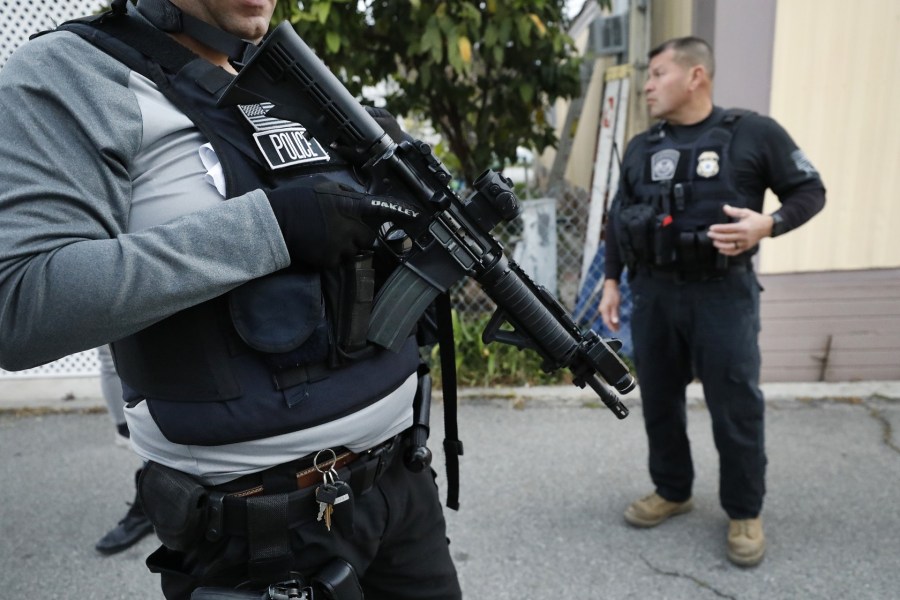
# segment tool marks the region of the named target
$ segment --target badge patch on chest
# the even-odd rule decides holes
[[[269,102],[251,105],[240,105],[239,109],[257,133],[252,135],[257,146],[271,169],[276,170],[302,164],[319,163],[327,163],[331,158],[325,149],[315,138],[306,136],[306,129],[300,124],[268,116],[268,112],[274,105]]]
[[[651,167],[651,177],[653,181],[666,181],[670,180],[674,177],[679,159],[680,154],[677,150],[671,149],[666,149],[657,152],[652,155],[650,159]]]
[[[706,151],[699,154],[696,172],[699,177],[709,178],[713,177],[719,173],[719,155],[714,151]]]

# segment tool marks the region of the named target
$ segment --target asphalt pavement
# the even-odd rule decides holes
[[[697,386],[691,386],[688,418],[696,469],[695,510],[647,531],[625,525],[621,514],[628,503],[651,490],[638,391],[624,397],[632,415],[620,422],[588,392],[574,388],[467,389],[461,392],[459,426],[466,453],[461,459],[461,509],[447,512],[448,536],[467,600],[619,599],[900,599],[900,382],[862,382],[844,384],[771,384],[763,387],[767,397],[768,492],[763,514],[769,546],[764,562],[751,570],[732,566],[725,557],[726,518],[717,501],[717,458],[710,431],[710,421]],[[124,514],[133,494],[132,476],[140,461],[131,452],[113,445],[113,430],[94,380],[54,380],[50,385],[11,380],[0,385],[0,599],[45,598],[89,600],[161,598],[157,578],[146,570],[143,559],[158,545],[152,536],[121,554],[105,557],[94,552],[93,543]],[[432,412],[432,440],[439,485],[444,486],[440,398]]]

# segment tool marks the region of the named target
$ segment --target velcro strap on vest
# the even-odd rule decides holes
[[[318,381],[326,378],[331,370],[325,362],[306,365],[299,365],[295,367],[281,371],[273,373],[273,378],[276,389],[281,390],[312,381]]]

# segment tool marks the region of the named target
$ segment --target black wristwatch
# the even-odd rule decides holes
[[[771,233],[772,238],[778,237],[787,231],[787,225],[784,220],[782,216],[778,211],[770,215],[773,219],[773,223]]]

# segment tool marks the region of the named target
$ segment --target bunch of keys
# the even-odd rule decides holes
[[[331,532],[332,516],[335,506],[349,500],[352,493],[348,484],[340,479],[334,467],[336,456],[333,450],[327,449],[319,452],[314,459],[314,468],[323,475],[323,483],[315,489],[315,498],[319,506],[317,521],[324,521],[327,529]],[[321,467],[318,461],[319,457],[323,452],[330,452],[333,458],[324,462]]]

